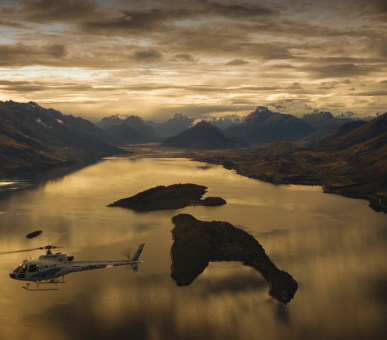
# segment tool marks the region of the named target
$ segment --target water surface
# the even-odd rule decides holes
[[[0,339],[39,339],[53,336],[57,339],[201,339],[205,338],[217,340],[234,339],[384,339],[387,332],[386,316],[387,312],[387,219],[385,214],[373,212],[367,202],[322,193],[321,187],[293,186],[277,186],[243,177],[230,170],[185,159],[152,158],[144,159],[117,159],[104,160],[57,179],[17,190],[1,190],[0,195],[0,251],[37,247],[51,243],[65,247],[61,251],[75,256],[76,260],[121,259],[135,250],[140,242],[146,242],[139,276],[126,267],[69,274],[59,291],[29,292],[20,288],[24,283],[9,279],[8,272],[25,258],[38,256],[41,252],[3,255],[0,262]],[[293,300],[286,306],[268,296],[268,283],[254,270],[239,263],[212,263],[190,286],[178,288],[170,276],[172,217],[180,213],[190,213],[198,219],[227,221],[253,235],[262,245],[273,262],[298,280],[299,288]],[[177,183],[192,183],[208,186],[208,196],[222,196],[228,203],[220,207],[193,207],[172,211],[138,213],[120,208],[107,208],[107,204],[158,185],[168,185]],[[37,229],[45,230],[40,237],[30,240],[25,238],[26,234]]]

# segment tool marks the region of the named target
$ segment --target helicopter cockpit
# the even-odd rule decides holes
[[[25,262],[23,262],[13,270],[9,274],[11,278],[16,279],[22,279],[26,277],[26,272],[31,273],[38,272],[39,270],[39,264],[36,264],[32,263],[28,264]]]

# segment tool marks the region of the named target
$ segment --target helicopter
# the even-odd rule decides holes
[[[25,260],[9,273],[10,278],[22,281],[27,281],[26,285],[21,287],[27,290],[57,290],[57,283],[65,283],[64,276],[70,273],[89,270],[100,269],[104,268],[109,269],[117,266],[130,265],[134,272],[138,272],[138,264],[143,262],[139,259],[145,245],[145,243],[141,243],[133,256],[127,259],[119,260],[85,261],[74,261],[74,256],[70,256],[60,253],[53,253],[52,249],[61,248],[54,245],[48,245],[41,247],[5,252],[0,253],[4,254],[42,250],[46,250],[46,254],[38,257]],[[27,235],[27,238],[32,238],[40,234],[42,231],[36,231]],[[40,284],[56,285],[45,289],[40,288]],[[36,283],[36,288],[30,287],[30,282]]]

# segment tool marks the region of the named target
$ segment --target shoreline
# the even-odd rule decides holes
[[[387,213],[387,195],[375,193],[361,192],[361,185],[341,185],[338,183],[331,185],[324,184],[321,178],[315,177],[312,179],[305,176],[290,176],[275,171],[276,179],[266,175],[263,171],[254,173],[246,173],[237,162],[238,161],[243,164],[255,159],[251,157],[247,157],[249,153],[262,150],[268,145],[258,145],[254,147],[239,149],[203,150],[163,147],[156,143],[151,143],[147,144],[138,144],[121,147],[127,152],[113,156],[117,158],[183,158],[208,164],[220,165],[226,169],[233,170],[238,174],[245,177],[277,185],[288,185],[321,186],[323,192],[329,194],[334,194],[353,199],[362,199],[369,202],[369,207],[375,211]],[[31,176],[29,180],[34,183],[37,178],[41,178],[46,176],[50,179],[61,176],[96,162],[110,157],[104,157],[98,160],[82,162],[68,166],[55,168],[39,174],[39,176]],[[0,183],[10,181],[17,183],[28,181],[28,175],[17,177],[8,177],[0,179]],[[7,190],[7,186],[0,186],[2,192],[11,190],[13,186]]]

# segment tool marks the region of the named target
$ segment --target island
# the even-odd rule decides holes
[[[144,212],[160,210],[169,210],[180,209],[192,205],[217,206],[226,204],[225,200],[219,197],[207,197],[202,200],[202,196],[207,192],[207,187],[200,185],[188,183],[189,184],[175,184],[167,186],[159,186],[149,189],[127,198],[121,199],[108,205],[108,207],[121,207],[129,209],[139,212]]]
[[[290,274],[277,268],[266,254],[264,249],[254,237],[241,229],[235,227],[228,222],[214,221],[209,222],[198,220],[190,214],[179,214],[171,219],[175,226],[172,232],[174,242],[171,249],[172,264],[171,267],[171,276],[179,286],[185,286],[191,284],[205,269],[208,265],[210,261],[238,261],[259,271],[268,282],[270,287],[269,295],[282,303],[286,304],[292,300],[298,287],[297,283]]]

